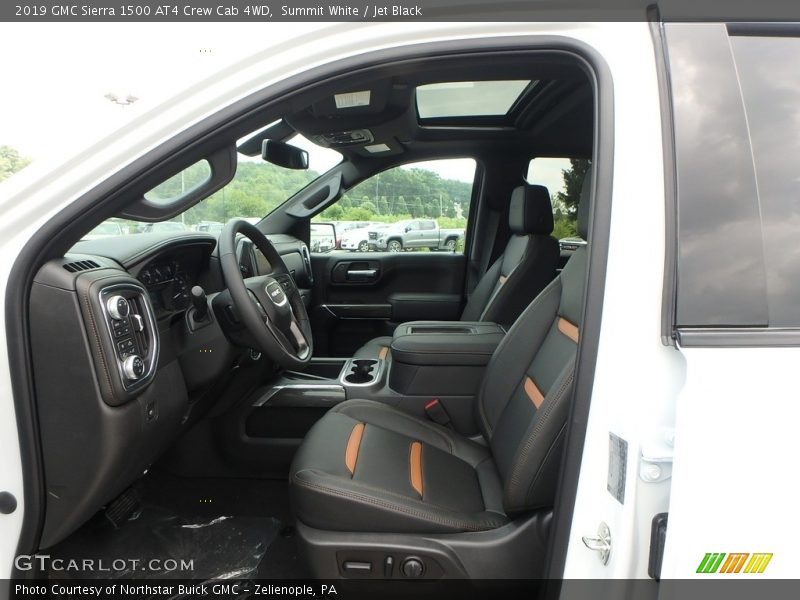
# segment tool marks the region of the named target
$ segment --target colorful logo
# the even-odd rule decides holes
[[[696,570],[697,573],[711,574],[716,573],[763,573],[773,556],[773,553],[733,553],[729,554],[723,553],[706,553]]]

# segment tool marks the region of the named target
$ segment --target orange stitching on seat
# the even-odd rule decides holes
[[[345,455],[345,464],[352,477],[354,474],[359,452],[360,446],[362,440],[365,427],[365,423],[357,423],[353,428],[347,443]]]
[[[530,376],[525,378],[524,389],[529,398],[537,410],[541,405],[544,400],[544,396]]]
[[[423,497],[422,455],[422,444],[416,441],[411,444],[410,449],[409,466],[411,485],[421,498]]]
[[[559,317],[558,324],[558,328],[560,332],[572,340],[573,342],[578,343],[579,339],[579,331],[578,327],[563,317]]]

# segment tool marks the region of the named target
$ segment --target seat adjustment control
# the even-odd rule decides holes
[[[346,561],[343,565],[344,571],[348,573],[358,573],[363,574],[372,572],[372,563],[364,561]]]
[[[414,557],[410,557],[405,559],[401,565],[401,571],[404,576],[410,578],[418,578],[424,573],[424,566],[420,559]]]
[[[387,556],[384,563],[384,578],[387,579],[391,578],[392,576],[394,561],[392,556]]]

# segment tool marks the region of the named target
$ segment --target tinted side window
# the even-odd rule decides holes
[[[800,38],[735,36],[731,40],[748,124],[760,209],[768,304],[770,327],[800,327],[800,202]]]
[[[548,188],[553,206],[554,224],[553,236],[562,241],[562,249],[575,250],[575,244],[583,244],[577,234],[577,208],[584,176],[591,162],[587,159],[552,157],[536,157],[529,162],[526,178],[527,183],[542,185]]]
[[[680,327],[741,326],[766,326],[768,322],[764,265],[757,192],[745,117],[727,31],[723,25],[687,24],[666,24],[674,121],[675,154],[677,183],[677,280],[676,325]]]
[[[358,184],[346,192],[339,201],[314,218],[315,223],[328,223],[336,229],[335,242],[330,249],[346,252],[400,252],[426,252],[430,251],[463,252],[476,166],[474,159],[444,159],[404,165],[386,170]],[[320,251],[326,251],[327,245],[320,245]]]
[[[800,328],[800,248],[796,242],[800,226],[800,27],[735,25],[668,24],[665,28],[669,55],[674,121],[678,215],[676,324],[679,328],[712,327]]]

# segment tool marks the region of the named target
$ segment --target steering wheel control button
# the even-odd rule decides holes
[[[126,318],[131,310],[127,300],[122,295],[115,295],[108,298],[106,305],[106,309],[113,320],[121,320]]]
[[[404,576],[408,578],[417,578],[423,575],[424,569],[423,564],[420,559],[413,557],[409,557],[404,560],[401,566],[401,571]]]
[[[286,302],[286,296],[281,285],[277,282],[270,282],[266,287],[266,292],[270,299],[275,305],[279,306],[283,306]]]
[[[131,355],[124,359],[122,367],[124,375],[130,380],[137,380],[145,373],[145,365],[143,360],[138,355]]]

